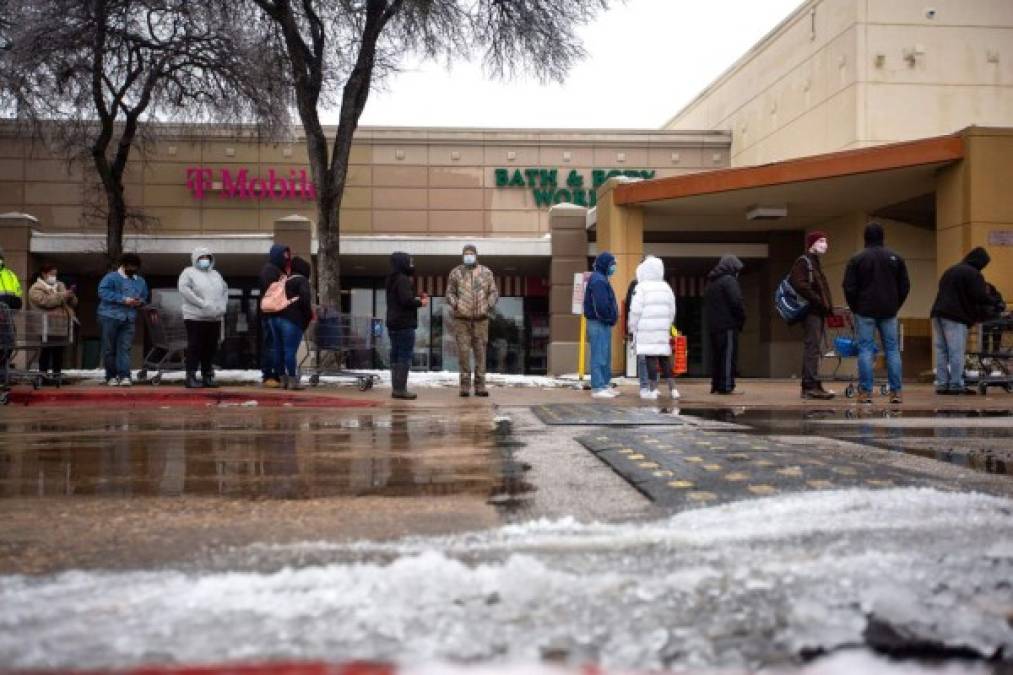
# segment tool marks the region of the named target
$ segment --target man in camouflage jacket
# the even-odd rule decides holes
[[[446,294],[446,301],[450,308],[453,316],[454,333],[457,345],[460,365],[460,396],[468,397],[472,389],[471,354],[474,353],[475,364],[474,388],[476,396],[489,396],[485,385],[486,363],[486,347],[488,339],[489,317],[493,311],[499,296],[493,273],[488,268],[477,263],[477,248],[470,244],[463,248],[463,264],[454,268],[449,275]]]

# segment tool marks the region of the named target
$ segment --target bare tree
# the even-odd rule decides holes
[[[374,81],[397,69],[401,59],[408,55],[449,61],[480,55],[490,75],[505,76],[528,71],[541,80],[561,80],[574,62],[585,54],[574,30],[608,8],[609,0],[253,0],[273,25],[273,35],[287,59],[297,110],[305,131],[312,178],[317,184],[317,215],[319,296],[322,304],[340,305],[340,209],[353,137]],[[337,126],[330,144],[320,120],[321,111],[335,104],[341,106]]]
[[[232,25],[229,0],[5,0],[5,17],[2,23],[6,47],[0,54],[0,103],[8,113],[57,146],[68,158],[91,161],[105,196],[106,252],[111,261],[120,256],[126,223],[141,214],[129,208],[124,194],[124,176],[132,151],[143,148],[154,121],[250,121],[275,131],[285,123],[289,90],[284,80],[285,69],[257,44],[257,36],[245,27]]]

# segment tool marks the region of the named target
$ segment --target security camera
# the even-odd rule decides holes
[[[926,10],[925,15],[927,19],[934,19],[936,16],[936,10],[931,8]]]

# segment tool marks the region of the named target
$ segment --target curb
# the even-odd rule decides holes
[[[187,407],[294,407],[317,408],[363,408],[379,406],[377,401],[310,394],[215,391],[202,392],[191,390],[174,390],[143,388],[125,389],[60,389],[38,390],[13,389],[9,392],[8,401],[10,405],[35,406],[92,406],[104,404],[113,404],[118,408]]]

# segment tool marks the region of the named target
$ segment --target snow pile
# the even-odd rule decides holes
[[[1013,605],[1013,549],[1013,503],[996,497],[913,489],[821,492],[754,500],[685,512],[661,521],[643,524],[582,524],[572,520],[531,522],[478,533],[386,543],[306,543],[295,546],[263,546],[232,552],[241,565],[270,572],[69,572],[50,578],[0,577],[0,663],[15,667],[122,666],[156,661],[197,662],[248,659],[379,659],[405,663],[533,664],[550,657],[574,664],[595,662],[611,669],[754,667],[790,663],[800,655],[855,646],[895,647],[919,646],[984,655],[1013,654],[1013,631],[1006,619]],[[861,655],[810,667],[812,673],[867,672],[877,658]],[[309,552],[322,563],[299,568],[284,566]],[[883,626],[902,644],[883,643]]]
[[[557,378],[544,376],[490,373],[487,376],[487,383],[492,386],[542,388],[580,388],[581,384],[575,379],[564,377]],[[409,382],[412,387],[457,387],[459,383],[459,373],[447,371],[437,372],[411,372]],[[220,384],[231,385],[260,384],[262,377],[260,370],[216,370],[215,377]],[[81,380],[91,383],[101,383],[104,379],[104,371],[100,369],[80,370],[63,370],[64,377],[70,381]],[[320,377],[320,384],[338,386],[357,386],[357,378],[353,376],[325,376]],[[390,387],[390,372],[386,370],[355,370],[355,374],[370,375],[378,379],[376,386]],[[176,371],[162,373],[162,382],[183,382],[184,372]]]

